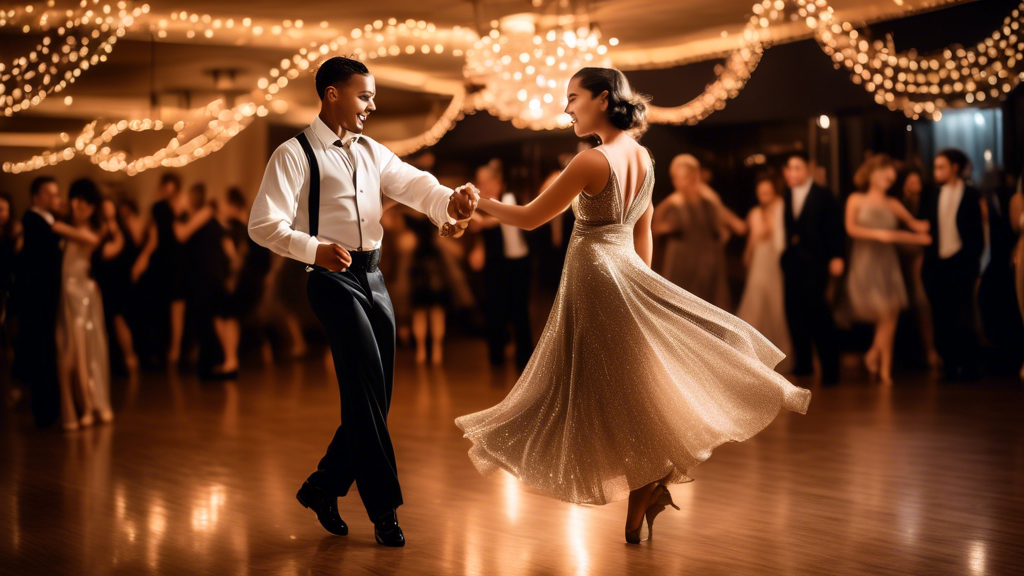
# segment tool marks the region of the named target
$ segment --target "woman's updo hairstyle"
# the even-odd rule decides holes
[[[586,67],[578,71],[573,77],[578,79],[581,87],[588,90],[595,98],[604,91],[608,91],[608,106],[607,111],[608,119],[614,127],[624,131],[632,131],[641,135],[647,128],[646,114],[649,97],[633,91],[625,75],[618,69],[594,67]]]

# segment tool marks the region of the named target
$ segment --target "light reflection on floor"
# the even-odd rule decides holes
[[[0,573],[33,574],[247,574],[372,573],[381,574],[729,574],[804,573],[855,574],[870,572],[989,575],[1012,573],[1024,563],[1024,418],[1024,391],[1019,384],[988,381],[976,387],[938,385],[926,374],[905,375],[891,390],[856,381],[829,390],[812,387],[815,396],[808,416],[785,414],[752,441],[720,447],[710,461],[692,471],[697,482],[672,487],[679,510],[661,514],[653,541],[638,547],[623,544],[624,501],[603,507],[581,507],[549,500],[504,473],[480,478],[465,454],[468,446],[451,420],[499,401],[515,382],[514,373],[487,371],[483,345],[457,343],[464,362],[447,370],[412,367],[404,353],[400,358],[391,423],[406,503],[399,513],[410,546],[400,551],[375,546],[371,527],[355,493],[339,504],[353,532],[346,538],[330,537],[294,499],[294,491],[318,460],[338,421],[337,390],[321,359],[248,370],[237,384],[210,384],[177,374],[143,374],[139,381],[115,383],[116,423],[70,434],[34,431],[23,408],[0,410]]]

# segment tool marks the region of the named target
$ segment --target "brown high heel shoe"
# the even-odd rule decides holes
[[[653,534],[653,523],[657,515],[664,511],[668,505],[677,510],[681,510],[678,506],[674,504],[671,494],[665,485],[659,484],[656,490],[660,488],[662,491],[653,504],[649,506],[645,514],[648,531],[648,538],[652,538]]]

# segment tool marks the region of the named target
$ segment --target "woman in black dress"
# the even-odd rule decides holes
[[[107,231],[100,249],[95,252],[93,258],[93,276],[100,288],[108,333],[114,333],[115,350],[119,349],[123,364],[129,373],[134,373],[138,367],[139,360],[135,352],[131,327],[132,295],[131,271],[139,252],[137,243],[128,226],[120,216],[118,206],[110,199],[104,201],[102,207]]]
[[[218,221],[225,232],[222,249],[230,264],[230,274],[226,282],[225,297],[223,304],[214,319],[214,327],[224,351],[224,362],[214,369],[214,373],[226,377],[235,377],[239,366],[238,351],[241,334],[241,322],[255,310],[264,292],[265,279],[270,268],[270,252],[257,244],[248,236],[248,213],[246,199],[240,189],[231,187],[218,212]]]
[[[225,245],[230,243],[226,236],[224,228],[218,220],[208,216],[216,213],[214,207],[206,203],[206,186],[198,182],[190,188],[184,210],[179,217],[181,224],[191,232],[185,240],[184,249],[185,260],[188,264],[185,273],[189,311],[199,342],[198,368],[201,377],[217,377],[216,367],[222,364],[226,356],[222,339],[215,327],[215,318],[219,316],[227,300],[226,285],[230,275],[231,260],[225,250]]]
[[[428,219],[417,214],[407,213],[405,217],[407,226],[416,235],[416,246],[412,254],[411,277],[412,329],[416,347],[416,362],[422,364],[427,362],[427,346],[428,330],[431,342],[431,364],[440,365],[443,361],[444,340],[446,327],[446,308],[448,304],[451,290],[445,261],[439,245],[437,227]]]

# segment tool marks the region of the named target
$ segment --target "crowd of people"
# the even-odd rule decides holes
[[[854,177],[855,190],[840,199],[815,179],[813,167],[802,153],[789,156],[780,179],[770,172],[757,178],[757,204],[743,221],[727,208],[703,178],[696,157],[678,155],[670,165],[674,191],[657,207],[652,228],[655,235],[664,237],[665,247],[658,271],[683,288],[727,310],[732,301],[727,280],[725,244],[734,233],[748,237],[743,257],[748,273],[736,314],[768,337],[789,356],[780,369],[798,375],[812,374],[815,349],[823,383],[835,383],[839,376],[840,337],[836,325],[872,324],[875,334],[862,361],[871,376],[886,384],[892,384],[894,345],[900,316],[909,311],[917,320],[918,337],[929,367],[943,368],[946,380],[973,380],[981,374],[980,341],[997,352],[983,363],[997,371],[1013,366],[1024,379],[1024,329],[1020,320],[1024,309],[1024,244],[1021,240],[1023,197],[1019,184],[1011,183],[983,193],[970,183],[971,164],[963,152],[953,149],[939,151],[934,161],[931,186],[924,186],[924,172],[881,154],[870,154]]]
[[[756,178],[756,205],[742,218],[723,202],[696,156],[681,153],[670,164],[672,192],[657,204],[651,228],[659,247],[653,269],[685,290],[744,319],[788,355],[778,370],[796,375],[813,374],[815,352],[823,384],[838,381],[842,327],[870,323],[875,331],[862,362],[872,377],[887,385],[893,381],[895,337],[901,318],[909,318],[925,363],[955,380],[974,380],[985,366],[1024,371],[1024,239],[1024,194],[1016,182],[980,192],[970,181],[970,160],[957,149],[937,153],[928,183],[923,171],[881,154],[871,154],[854,176],[855,190],[841,198],[829,191],[804,154],[791,154],[779,174],[769,171]],[[306,303],[304,266],[259,247],[247,234],[249,199],[237,187],[212,200],[200,181],[185,190],[175,172],[161,177],[156,201],[144,215],[129,193],[104,194],[93,180],[81,179],[69,184],[66,203],[58,180],[42,175],[31,183],[31,204],[17,221],[11,196],[0,193],[0,345],[14,351],[14,375],[31,388],[33,412],[41,427],[58,421],[67,430],[111,420],[110,373],[135,374],[138,369],[191,368],[209,380],[237,377],[242,341],[261,351],[264,361],[305,356],[311,319]],[[542,232],[528,234],[478,213],[464,239],[443,238],[428,218],[392,203],[381,217],[387,240],[381,263],[394,306],[399,344],[413,348],[417,363],[443,364],[445,337],[451,312],[473,311],[466,323],[487,340],[489,363],[499,367],[510,357],[521,370],[535,346],[531,309],[537,267],[559,266],[574,218],[569,210]],[[509,188],[502,162],[496,159],[476,168],[473,180],[482,196],[508,204],[527,203],[534,194]],[[747,276],[739,299],[730,294],[728,243],[735,236],[745,237],[742,259]],[[981,345],[998,351],[982,363]]]
[[[266,292],[265,283],[271,271],[270,254],[250,241],[246,230],[247,200],[239,189],[229,189],[221,200],[207,202],[205,185],[197,182],[185,193],[175,173],[162,176],[156,201],[148,218],[141,215],[136,202],[125,191],[106,196],[91,179],[78,179],[69,185],[66,204],[57,179],[41,175],[30,184],[30,203],[19,222],[12,219],[12,199],[5,195],[0,202],[0,227],[3,237],[0,265],[0,300],[4,348],[13,343],[13,376],[29,385],[36,422],[43,427],[58,421],[66,431],[113,419],[109,385],[112,372],[134,374],[140,369],[182,365],[182,350],[192,353],[185,364],[196,367],[204,378],[230,378],[237,374],[241,319],[251,314]]]

